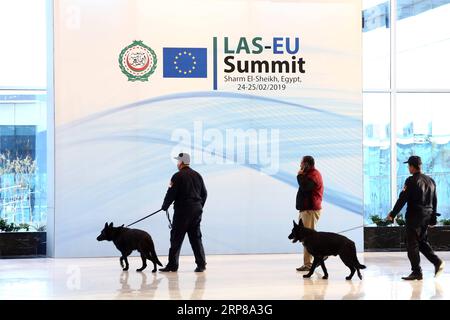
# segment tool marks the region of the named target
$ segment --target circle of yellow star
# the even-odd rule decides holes
[[[178,53],[175,57],[174,61],[175,69],[178,70],[178,73],[187,75],[188,74],[192,74],[193,72],[196,68],[196,62],[195,60],[196,58],[191,52],[185,51],[181,52],[178,52]],[[192,58],[191,59],[192,65],[186,70],[184,70],[178,67],[177,62],[177,61],[182,55],[186,55]]]

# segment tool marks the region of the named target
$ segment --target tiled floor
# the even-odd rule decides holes
[[[433,266],[423,259],[424,281],[405,282],[399,278],[409,272],[409,263],[405,253],[365,253],[359,255],[360,261],[369,267],[364,271],[362,282],[355,276],[352,281],[344,280],[349,271],[342,263],[339,258],[331,257],[326,262],[330,276],[328,280],[321,280],[321,269],[309,280],[302,279],[302,273],[294,271],[300,261],[300,255],[285,254],[279,255],[238,255],[208,256],[208,271],[201,274],[192,272],[195,266],[191,256],[182,257],[179,271],[175,273],[160,273],[152,274],[150,266],[142,274],[134,271],[140,264],[140,258],[130,258],[130,271],[122,272],[117,258],[51,259],[38,259],[0,260],[0,299],[199,299],[390,299],[450,299],[450,269],[437,279],[433,278]],[[448,268],[450,268],[450,252],[441,252],[437,254],[447,261]],[[161,261],[166,261],[164,256]]]

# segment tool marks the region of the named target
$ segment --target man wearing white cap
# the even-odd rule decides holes
[[[203,209],[207,196],[207,192],[201,175],[197,172],[190,168],[190,156],[186,153],[181,153],[174,159],[178,160],[177,167],[179,171],[172,176],[162,207],[163,210],[167,210],[173,202],[174,204],[174,211],[173,222],[170,239],[171,244],[167,266],[159,271],[164,272],[176,272],[178,269],[180,252],[184,238],[187,233],[195,257],[195,261],[197,265],[195,272],[203,272],[206,268],[206,263],[200,227]]]

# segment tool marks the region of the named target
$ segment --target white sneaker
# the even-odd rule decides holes
[[[310,267],[305,265],[302,266],[298,268],[295,269],[298,271],[310,271]]]

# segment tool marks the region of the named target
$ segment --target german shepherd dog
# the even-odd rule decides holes
[[[98,242],[103,240],[112,241],[116,247],[121,252],[120,263],[123,271],[127,271],[129,268],[129,264],[127,258],[132,252],[134,250],[138,250],[140,253],[142,261],[142,267],[135,271],[142,272],[147,266],[146,259],[150,260],[153,264],[154,267],[152,273],[157,271],[156,265],[163,266],[159,260],[155,251],[153,240],[149,234],[143,230],[126,228],[123,225],[119,227],[113,227],[113,223],[105,223],[104,229],[100,232],[102,233],[97,237]]]
[[[323,279],[328,279],[328,273],[324,261],[325,257],[339,255],[344,264],[350,269],[350,275],[346,277],[346,280],[351,280],[355,272],[356,271],[359,278],[362,280],[360,269],[364,269],[367,267],[359,263],[356,253],[355,243],[346,237],[335,233],[325,232],[320,232],[304,227],[301,218],[298,225],[294,220],[291,234],[287,237],[294,243],[298,241],[302,242],[306,249],[314,258],[312,266],[309,272],[302,277],[310,279],[319,263],[324,273]]]

